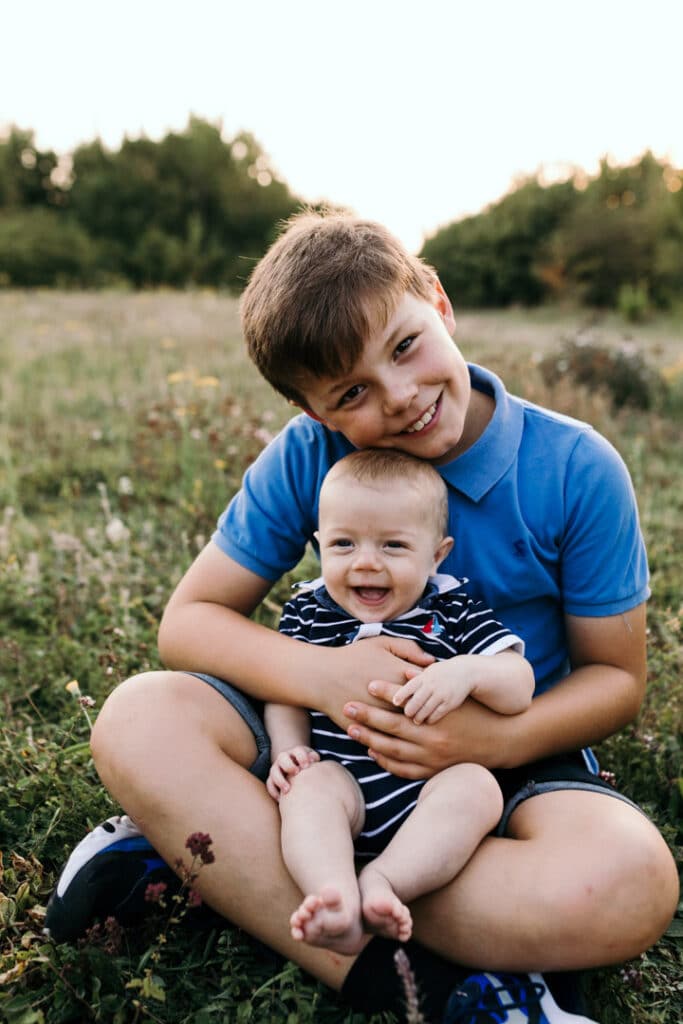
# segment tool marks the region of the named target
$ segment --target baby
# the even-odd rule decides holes
[[[494,618],[491,611],[469,598],[463,588],[467,581],[435,573],[454,543],[447,533],[448,509],[446,485],[434,467],[400,451],[363,449],[344,457],[329,470],[320,493],[318,540],[323,577],[301,587],[299,595],[284,606],[280,631],[308,643],[339,646],[382,634],[415,640],[437,660],[424,669],[413,668],[392,699],[397,711],[428,727],[470,697],[502,714],[517,714],[528,707],[534,690],[533,669],[523,656],[524,643]],[[280,804],[282,857],[305,897],[290,919],[292,937],[348,955],[361,950],[364,931],[405,942],[412,933],[409,902],[448,883],[463,868],[483,838],[495,827],[502,811],[502,796],[495,778],[485,767],[470,763],[456,764],[427,779],[401,778],[381,769],[369,751],[326,716],[294,707],[268,704],[264,714],[272,746],[272,765],[267,782],[268,793]]]

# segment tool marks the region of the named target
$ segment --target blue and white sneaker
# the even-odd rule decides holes
[[[84,934],[96,919],[114,916],[123,924],[131,924],[143,917],[153,906],[144,899],[148,884],[165,882],[169,896],[178,891],[180,882],[172,870],[161,858],[127,815],[110,818],[90,832],[75,848],[69,858],[48,903],[44,929],[56,942],[71,941]]]
[[[598,1024],[588,1017],[563,1010],[559,1007],[540,974],[500,974],[487,972],[468,976],[450,995],[442,1024]]]

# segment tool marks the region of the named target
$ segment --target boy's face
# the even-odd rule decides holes
[[[420,598],[429,576],[434,573],[452,545],[452,538],[438,538],[434,518],[415,484],[402,479],[375,485],[362,484],[347,475],[325,483],[321,493],[318,537],[323,578],[330,595],[343,609],[362,622],[379,622],[391,620],[411,608]]]
[[[301,384],[308,404],[307,411],[332,429],[342,432],[355,447],[395,448],[432,462],[447,462],[467,446],[462,443],[470,397],[470,381],[466,364],[451,336],[456,327],[450,303],[440,285],[436,285],[433,304],[408,292],[400,300],[387,326],[371,334],[358,361],[349,373],[337,378],[311,377]]]

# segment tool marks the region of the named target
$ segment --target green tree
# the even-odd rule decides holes
[[[64,201],[64,190],[54,181],[54,173],[58,164],[57,155],[52,151],[41,151],[36,147],[33,132],[12,127],[6,138],[0,140],[0,208],[12,208],[52,204],[58,206]]]
[[[158,144],[148,139],[125,140],[117,152],[106,151],[99,140],[76,150],[73,160],[74,181],[69,206],[81,225],[101,243],[108,271],[122,273],[137,285],[191,282],[240,288],[253,262],[260,257],[271,240],[277,221],[289,215],[298,205],[285,184],[277,179],[260,147],[250,135],[239,136],[229,144],[222,139],[219,127],[193,117],[183,133],[169,133]]]
[[[570,181],[545,187],[534,179],[527,179],[518,187],[478,216],[466,218],[443,229],[425,243],[421,255],[436,268],[446,289],[458,303],[471,306],[505,306],[516,301],[532,306],[543,300],[552,289],[543,269],[543,253],[554,231],[576,202],[576,191]]]

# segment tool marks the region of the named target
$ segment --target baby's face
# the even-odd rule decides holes
[[[411,608],[420,598],[427,581],[447,552],[450,542],[436,536],[434,517],[425,504],[415,484],[402,480],[364,485],[351,478],[345,477],[326,483],[321,495],[318,536],[323,577],[330,596],[349,614],[365,623],[391,620]]]

